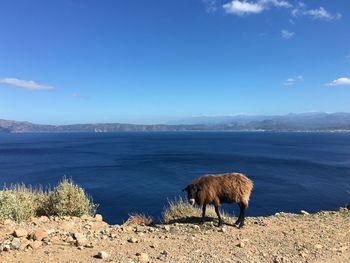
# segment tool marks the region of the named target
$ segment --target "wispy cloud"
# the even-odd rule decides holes
[[[211,13],[217,11],[218,7],[218,0],[202,0],[202,1],[205,5],[206,11],[207,13]]]
[[[281,37],[284,39],[289,39],[294,37],[295,35],[295,33],[293,32],[287,31],[289,30],[282,29],[281,32]]]
[[[282,84],[286,86],[291,86],[297,83],[298,82],[299,82],[304,80],[303,76],[299,75],[300,76],[291,77],[293,78],[289,78]]]
[[[312,9],[308,9],[306,5],[302,2],[293,5],[292,3],[287,0],[232,0],[227,3],[222,5],[223,9],[227,13],[241,16],[251,14],[257,14],[262,12],[271,8],[279,8],[290,9],[290,12],[293,17],[307,16],[314,20],[319,20],[330,21],[339,19],[343,16],[339,13],[333,14],[325,9],[324,7],[320,7]],[[218,0],[203,0],[210,8],[211,4],[215,2],[215,9],[218,4]]]
[[[331,83],[325,84],[328,86],[339,86],[350,85],[350,78],[344,77],[340,77],[342,78],[339,78],[335,80],[334,79]]]
[[[269,5],[271,5],[277,7],[291,8],[292,6],[288,1],[282,0],[261,0],[258,2],[266,7]]]
[[[0,85],[4,85],[13,86],[24,89],[31,90],[37,90],[35,91],[44,90],[50,90],[54,89],[54,87],[46,84],[39,84],[31,80],[22,80],[15,78],[0,78]]]
[[[83,99],[87,99],[88,98],[80,93],[72,93],[71,96],[77,98]]]
[[[326,10],[325,8],[321,7],[314,9],[306,9],[306,5],[302,3],[301,4],[292,10],[291,14],[295,17],[300,16],[308,16],[312,18],[314,20],[321,20],[328,21],[337,20],[341,18],[343,16],[339,13],[333,14]]]

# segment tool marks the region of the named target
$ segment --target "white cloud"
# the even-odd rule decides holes
[[[307,9],[306,5],[302,2],[293,5],[287,0],[232,0],[222,6],[225,12],[231,14],[242,16],[243,15],[253,14],[257,14],[269,9],[273,7],[276,8],[286,8],[291,9],[291,15],[294,17],[303,16],[307,16],[315,20],[319,20],[330,21],[339,19],[343,16],[339,13],[333,14],[328,11],[324,8],[320,7],[313,9]],[[218,0],[201,0],[207,4],[209,10],[213,9],[217,9]]]
[[[333,14],[330,13],[322,7],[319,7],[321,8],[308,10],[303,14],[311,16],[313,19],[330,20],[339,19],[341,18],[341,14],[338,13],[333,15]]]
[[[251,2],[236,0],[234,0],[231,2],[223,5],[223,7],[226,13],[229,13],[239,15],[251,14],[258,13],[262,12],[264,10],[264,6],[260,4]]]
[[[295,33],[293,32],[287,31],[289,30],[282,29],[281,32],[281,37],[284,39],[289,39],[294,37],[295,35]]]
[[[325,8],[321,7],[315,9],[311,9],[307,10],[305,4],[301,4],[303,5],[300,5],[296,8],[292,10],[291,14],[295,17],[300,16],[308,16],[315,20],[323,20],[328,21],[337,20],[341,18],[343,16],[339,13],[335,14],[332,14],[328,11]]]
[[[299,75],[300,76],[291,77],[293,78],[289,78],[282,84],[286,86],[291,86],[295,84],[297,82],[303,81],[304,80],[303,76]]]
[[[223,5],[223,7],[226,13],[229,13],[237,15],[254,14],[260,13],[265,10],[269,8],[271,6],[281,8],[291,8],[292,6],[288,1],[284,0],[259,0],[254,2],[252,1],[250,2],[246,0],[234,0],[230,2]]]
[[[54,87],[49,85],[43,84],[39,84],[31,80],[22,80],[15,78],[0,78],[0,84],[13,86],[25,89],[32,90],[50,90],[54,89]]]
[[[346,85],[350,85],[350,78],[344,77],[340,77],[342,78],[339,78],[335,80],[334,80],[330,83],[329,83],[325,85],[332,86],[337,86]]]

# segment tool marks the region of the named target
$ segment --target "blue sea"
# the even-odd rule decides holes
[[[278,133],[256,132],[190,132],[156,133],[70,133],[52,134],[0,134],[0,185],[21,182],[32,185],[53,186],[64,176],[71,178],[85,189],[100,206],[98,210],[108,223],[122,223],[130,213],[144,213],[160,220],[162,211],[168,200],[180,196],[186,196],[181,191],[192,179],[207,173],[242,172],[248,175],[254,182],[254,188],[248,212],[249,216],[269,215],[282,211],[290,212],[328,210],[336,209],[350,202],[350,133]],[[226,212],[237,215],[237,208],[235,204],[223,206]]]

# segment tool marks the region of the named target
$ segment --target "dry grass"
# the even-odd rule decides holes
[[[168,201],[168,206],[163,210],[162,215],[163,221],[164,223],[183,222],[187,221],[187,219],[191,219],[196,218],[200,219],[202,215],[202,209],[196,206],[192,206],[185,200],[181,197],[179,197]],[[214,207],[208,205],[206,209],[206,217],[216,219],[217,217]],[[220,211],[221,216],[227,220],[228,218],[231,222],[231,217],[222,211]]]
[[[25,221],[34,216],[39,216],[43,215],[52,216],[61,216],[65,215],[70,216],[80,216],[85,214],[92,215],[95,213],[97,207],[89,196],[85,192],[82,188],[76,185],[70,180],[64,178],[54,190],[55,191],[43,191],[42,188],[35,188],[21,184],[13,185],[9,187],[4,187],[0,192],[0,222],[6,219],[10,219],[19,222]]]
[[[128,220],[124,223],[127,225],[134,225],[147,226],[154,225],[154,221],[152,217],[144,215],[145,214],[130,214]]]

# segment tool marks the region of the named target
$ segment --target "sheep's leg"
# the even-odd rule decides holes
[[[236,226],[239,226],[240,223],[242,218],[242,207],[241,203],[238,203],[238,205],[240,209],[239,217],[238,218],[236,222],[235,223]]]
[[[247,205],[242,202],[241,202],[238,204],[240,208],[240,214],[238,219],[235,224],[236,224],[237,227],[242,228],[244,225],[245,215],[245,211],[247,207]]]
[[[202,217],[200,223],[203,224],[204,222],[206,211],[206,204],[203,204],[202,211]]]
[[[215,205],[215,211],[218,217],[219,222],[218,225],[218,226],[222,226],[223,223],[221,217],[219,210],[219,206]]]

